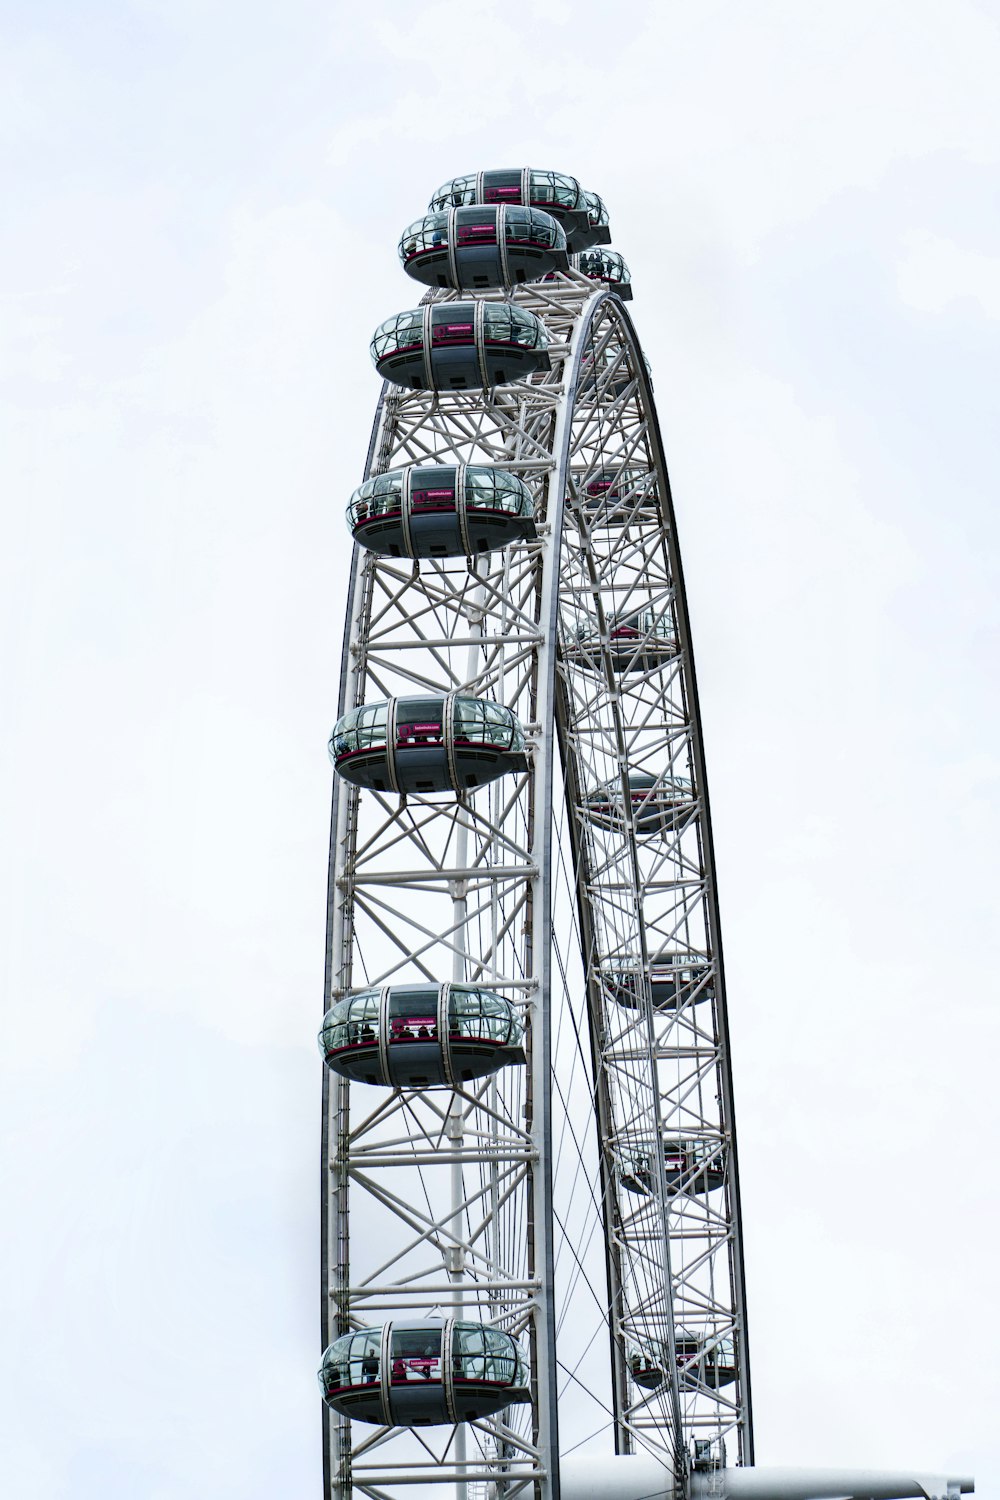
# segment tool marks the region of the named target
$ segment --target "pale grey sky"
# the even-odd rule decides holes
[[[972,1469],[984,1495],[999,1483],[997,1294],[998,646],[997,357],[1000,340],[1000,6],[963,0],[771,0],[508,6],[481,0],[336,6],[312,0],[139,0],[73,5],[7,5],[0,58],[6,252],[3,289],[4,619],[4,1203],[0,1477],[15,1500],[259,1500],[319,1494],[317,1194],[319,1057],[329,765],[347,554],[343,507],[361,473],[378,385],[366,349],[375,324],[418,298],[396,264],[395,240],[443,178],[478,167],[530,163],[574,173],[605,197],[636,283],[635,317],[654,371],[685,555],[706,729],[731,996],[760,1461]]]

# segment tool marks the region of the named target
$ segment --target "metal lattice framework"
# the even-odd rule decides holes
[[[536,538],[472,558],[390,559],[354,548],[339,710],[408,693],[472,694],[509,706],[528,732],[529,769],[464,796],[364,792],[335,777],[330,873],[327,1004],[361,988],[407,981],[480,983],[512,999],[525,1023],[525,1064],[455,1088],[376,1090],[325,1074],[323,1296],[325,1341],[398,1315],[471,1318],[520,1337],[531,1359],[531,1401],[470,1423],[420,1429],[360,1424],[326,1412],[326,1495],[397,1496],[442,1483],[501,1496],[558,1494],[559,1455],[593,1444],[655,1454],[683,1480],[692,1438],[752,1463],[740,1218],[723,978],[708,802],[688,622],[667,477],[645,361],[620,300],[574,270],[508,294],[547,325],[552,370],[515,384],[466,393],[383,390],[369,456],[369,476],[409,464],[483,464],[516,472],[532,490],[541,520]]]

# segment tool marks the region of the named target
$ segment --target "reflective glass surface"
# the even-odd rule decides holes
[[[585,275],[592,279],[605,281],[617,285],[626,285],[631,283],[631,274],[623,257],[617,252],[598,247],[586,250],[571,257],[571,263]]]
[[[454,742],[457,747],[463,744],[485,744],[513,752],[523,751],[525,742],[520,724],[511,711],[490,701],[456,696],[451,702]],[[330,752],[334,759],[363,750],[386,746],[388,738],[388,702],[358,707],[342,717],[335,726],[330,743]],[[396,747],[403,748],[443,743],[443,716],[446,700],[442,698],[401,698],[396,701]]]
[[[423,309],[414,309],[399,313],[380,324],[371,342],[371,353],[375,361],[392,352],[398,352],[402,349],[420,347],[422,343],[423,317]]]
[[[533,516],[535,509],[533,496],[522,480],[511,472],[484,466],[468,466],[465,471],[465,495],[467,506],[472,509],[501,512],[508,515]],[[355,490],[347,508],[347,520],[352,529],[368,521],[401,513],[404,470],[393,470],[369,479]],[[410,503],[412,512],[435,510],[455,510],[456,467],[443,466],[431,468],[414,468],[411,475]]]
[[[543,248],[566,248],[566,238],[563,229],[544,211],[521,206],[514,206],[507,209],[504,236],[508,245],[527,244]],[[421,255],[447,249],[450,241],[449,213],[446,209],[428,214],[412,224],[404,231],[399,244],[400,259],[404,264]],[[460,207],[455,218],[456,243],[459,247],[496,243],[498,236],[498,209],[490,206]]]
[[[448,1015],[449,1040],[478,1040],[501,1046],[518,1046],[523,1038],[523,1026],[512,1003],[494,992],[473,985],[453,985],[449,992]],[[368,989],[338,1002],[325,1016],[319,1038],[320,1048],[324,1055],[346,1048],[377,1044],[380,1023],[381,990]],[[389,1043],[438,1040],[438,1006],[439,990],[437,986],[392,986],[388,1003],[388,1039]]]
[[[583,199],[591,226],[595,228],[607,226],[609,222],[608,211],[603,201],[598,194],[584,190]]]
[[[387,723],[388,703],[360,706],[342,717],[336,725],[330,744],[331,753],[336,757],[378,745],[385,745],[387,738]]]
[[[380,1379],[380,1361],[381,1329],[374,1328],[347,1335],[337,1340],[325,1351],[319,1375],[320,1384],[326,1393],[356,1386],[375,1384]]]
[[[470,466],[466,471],[466,500],[469,507],[494,510],[524,516],[533,516],[535,512],[534,498],[525,484],[514,474],[498,469]]]
[[[508,303],[486,303],[484,310],[483,336],[486,343],[499,343],[533,349],[545,349],[549,342],[543,323],[532,313]],[[372,357],[377,361],[389,355],[421,347],[423,343],[423,309],[416,309],[400,313],[380,324],[371,342]],[[475,336],[475,304],[470,302],[452,302],[432,305],[431,313],[431,346],[466,345],[473,343]]]
[[[354,491],[347,509],[348,523],[353,527],[367,520],[400,512],[403,486],[402,471],[396,470],[371,478]]]
[[[485,743],[513,751],[523,750],[525,741],[521,727],[511,710],[486,700],[458,697],[453,700],[453,722],[455,743]]]
[[[500,1330],[462,1321],[453,1325],[450,1355],[453,1381],[485,1383],[523,1389],[527,1383],[525,1363],[515,1340]],[[382,1328],[371,1328],[341,1337],[326,1349],[319,1374],[320,1385],[327,1394],[380,1382]],[[389,1337],[389,1384],[441,1382],[443,1325],[435,1322],[422,1326],[392,1326]]]

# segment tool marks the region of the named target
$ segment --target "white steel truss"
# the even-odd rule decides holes
[[[560,1444],[585,1398],[621,1452],[652,1451],[683,1478],[691,1439],[730,1444],[730,1456],[753,1462],[732,1092],[708,802],[687,616],[669,490],[648,377],[632,325],[618,299],[574,270],[510,294],[547,325],[552,371],[512,385],[474,392],[383,391],[369,457],[369,476],[409,464],[482,464],[516,471],[536,497],[538,537],[474,558],[389,559],[355,547],[339,710],[408,693],[471,694],[511,708],[527,732],[528,769],[466,795],[364,792],[335,777],[330,874],[327,1005],[358,989],[407,982],[478,982],[512,999],[525,1024],[525,1062],[470,1085],[394,1091],[324,1077],[324,1341],[389,1318],[439,1315],[489,1323],[525,1341],[531,1365],[531,1401],[469,1424],[415,1429],[360,1424],[326,1412],[325,1494],[389,1497],[448,1484],[471,1494],[557,1496]],[[669,1008],[656,977],[684,970]]]

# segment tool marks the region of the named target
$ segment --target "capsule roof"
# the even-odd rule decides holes
[[[521,204],[544,209],[564,225],[570,251],[578,251],[595,244],[606,243],[609,238],[607,209],[598,195],[584,190],[576,178],[566,174],[530,168],[488,170],[457,177],[442,185],[432,197],[429,207],[433,210],[469,204]]]

